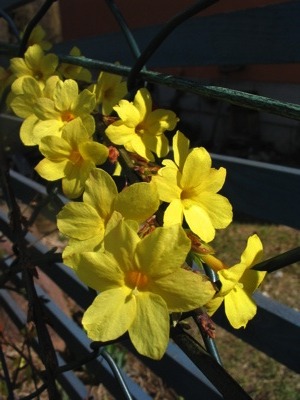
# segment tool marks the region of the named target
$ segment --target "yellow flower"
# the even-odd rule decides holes
[[[97,83],[92,85],[89,89],[96,95],[96,101],[97,105],[102,104],[102,115],[109,115],[112,111],[114,106],[126,95],[127,91],[127,87],[126,82],[122,80],[122,77],[117,75],[105,72],[101,72],[98,78]]]
[[[48,41],[44,40],[46,35],[46,33],[42,26],[40,25],[36,25],[32,31],[31,33],[28,41],[27,44],[28,47],[34,45],[34,44],[38,44],[44,51],[48,51],[52,47],[52,43]],[[23,35],[22,33],[21,38]]]
[[[90,82],[92,77],[91,72],[87,69],[77,65],[68,64],[66,63],[62,63],[58,69],[61,75],[65,78],[69,78],[73,79],[77,81]],[[70,50],[70,55],[76,57],[80,57],[81,53],[80,49],[75,46]]]
[[[46,82],[43,91],[36,80],[32,77],[27,76],[23,79],[21,85],[15,85],[15,81],[12,85],[9,100],[9,106],[18,117],[25,118],[20,129],[20,137],[23,143],[27,146],[37,145],[33,132],[34,127],[38,122],[39,120],[34,113],[34,108],[37,102],[37,99],[43,97],[52,98],[55,87],[59,79],[59,76],[51,76]]]
[[[17,79],[15,85],[22,85],[22,81],[25,77],[30,76],[34,78],[38,83],[42,90],[43,89],[46,81],[48,78],[56,73],[56,69],[58,65],[58,57],[52,53],[45,55],[41,47],[37,44],[36,44],[29,47],[25,53],[24,58],[16,57],[11,59],[10,64],[10,69],[14,74]]]
[[[169,150],[168,141],[164,134],[165,130],[173,130],[177,124],[178,120],[174,112],[163,109],[157,109],[152,112],[152,101],[150,93],[147,89],[143,88],[137,91],[133,103],[126,100],[121,100],[118,105],[113,108],[121,118],[108,126],[105,132],[110,140],[117,145],[124,145],[125,149],[130,152],[134,152],[148,160],[154,161],[154,157],[152,153],[156,153],[158,157],[165,157]]]
[[[174,160],[163,160],[164,167],[159,170],[157,175],[153,176],[152,179],[157,186],[160,198],[164,202],[170,203],[164,214],[164,225],[169,225],[178,223],[182,223],[184,217],[190,229],[196,234],[205,242],[210,242],[215,237],[215,229],[221,229],[227,227],[232,220],[232,208],[227,198],[217,193],[222,187],[225,182],[226,171],[223,167],[217,170],[211,167],[212,161],[208,152],[202,147],[189,150],[189,142],[179,130],[173,138]]]
[[[154,359],[161,359],[168,345],[170,325],[168,313],[189,311],[201,306],[211,298],[215,292],[211,283],[203,276],[181,268],[190,248],[190,242],[181,226],[177,225],[166,227],[158,228],[142,239],[122,220],[119,224],[107,234],[104,240],[105,251],[99,252],[88,252],[74,255],[77,265],[75,270],[81,280],[91,287],[100,292],[91,305],[85,312],[82,321],[83,326],[89,338],[95,341],[107,341],[116,339],[128,331],[131,341],[139,353]]]
[[[217,272],[222,285],[220,290],[215,296],[206,306],[209,315],[212,315],[224,301],[226,315],[231,325],[235,328],[245,327],[248,322],[256,315],[257,307],[251,296],[261,283],[266,275],[266,271],[255,271],[250,268],[258,263],[262,259],[263,248],[262,244],[258,236],[255,234],[249,237],[246,248],[242,254],[240,262],[232,267],[219,270]],[[212,269],[216,263],[212,259]],[[209,266],[211,260],[207,259],[206,261]]]
[[[90,137],[94,133],[95,127],[95,121],[91,114],[95,105],[95,96],[89,90],[85,89],[79,93],[77,81],[69,79],[65,81],[58,80],[53,91],[52,98],[46,97],[42,97],[38,98],[33,108],[35,119],[35,123],[33,127],[29,124],[29,126],[23,129],[22,135],[22,139],[25,144],[39,144],[42,138],[50,135],[60,137],[63,127],[78,117],[80,117]]]
[[[51,181],[62,179],[62,188],[65,195],[70,198],[77,198],[83,193],[85,182],[90,172],[95,166],[105,162],[108,155],[108,148],[100,143],[93,142],[85,128],[80,118],[76,118],[64,127],[61,137],[51,136],[46,136],[41,139],[39,150],[45,157],[34,169],[45,179]]]
[[[36,103],[38,98],[45,97],[52,98],[55,87],[59,79],[59,76],[52,76],[47,80],[43,89],[42,90],[38,83],[33,77],[27,76],[22,81],[22,85],[15,85],[15,81],[12,85],[11,89],[12,93],[10,105],[15,114],[21,118],[26,118],[29,116],[34,114],[34,107]]]
[[[63,254],[64,261],[67,263],[67,259],[72,252],[84,250],[86,251],[98,249],[103,239],[109,221],[116,210],[119,213],[127,220],[131,220],[136,221],[138,230],[138,224],[143,222],[152,215],[158,209],[159,203],[158,194],[155,186],[145,182],[136,183],[129,186],[119,193],[115,183],[109,174],[102,170],[98,169],[92,171],[86,182],[83,197],[83,202],[71,202],[65,205],[57,217],[57,224],[60,231],[71,239]]]

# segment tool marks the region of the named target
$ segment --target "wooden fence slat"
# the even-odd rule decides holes
[[[218,400],[222,398],[213,386],[203,374],[194,365],[184,354],[178,347],[170,343],[163,359],[160,363],[141,357],[137,354],[148,367],[160,375],[164,381],[186,396],[190,394],[197,395],[201,385],[201,393],[206,394],[210,400]],[[81,307],[85,309],[92,303],[93,296],[86,286],[78,279],[71,269],[61,264],[53,264],[42,269],[53,281]],[[68,322],[68,318],[48,299],[45,304],[49,312],[49,306],[51,311],[50,316],[53,326],[63,338],[68,336],[67,342],[70,347],[77,349],[78,345],[77,341],[84,340],[83,343],[90,342],[82,331],[76,324],[74,333],[74,325]],[[32,234],[28,233],[26,239],[31,247],[32,255],[45,254],[49,249],[37,240]],[[7,223],[7,218],[4,213],[0,212],[0,229],[5,234],[5,226]],[[136,351],[129,345],[130,350],[134,352]],[[67,335],[73,335],[73,339]],[[79,340],[76,335],[80,336]],[[46,298],[46,294],[42,295]],[[78,355],[82,356],[82,352]],[[82,333],[78,334],[79,330]]]
[[[72,371],[68,371],[61,374],[57,378],[66,393],[70,396],[69,398],[73,400],[81,400],[87,397],[88,394],[85,385],[77,377]],[[20,330],[26,325],[26,317],[25,315],[18,305],[5,289],[0,289],[0,303],[6,311],[13,322]],[[57,353],[58,365],[64,365],[64,362],[61,356]],[[38,345],[37,341],[33,341],[33,348],[38,352]]]
[[[257,294],[258,314],[248,325],[246,330],[235,330],[230,327],[224,315],[217,313],[214,319],[217,323],[235,335],[241,338],[288,367],[297,371],[299,370],[297,355],[297,351],[293,352],[293,357],[288,350],[292,347],[296,349],[298,344],[300,319],[299,313],[281,304]],[[56,264],[41,269],[52,279],[78,304],[85,309],[91,302],[93,297],[86,287],[77,278],[70,269],[61,264]],[[145,360],[145,363],[159,372],[166,380],[170,379],[170,375],[167,371],[174,371],[174,375],[171,380],[176,380],[177,373],[176,368],[181,368],[188,370],[179,372],[182,377],[186,373],[188,375],[195,372],[189,370],[190,366],[183,363],[175,366],[168,349],[164,362],[164,367],[158,364],[152,365],[150,360]],[[38,254],[44,254],[49,250],[41,243],[37,242],[34,236],[29,233],[26,237],[32,247]],[[0,228],[3,232],[7,219],[3,222],[3,214],[0,213]],[[270,332],[276,331],[276,343],[270,339]],[[209,386],[206,390],[210,390]]]
[[[234,212],[247,215],[276,224],[281,224],[300,229],[300,215],[294,212],[298,209],[300,202],[300,169],[293,168],[251,160],[246,160],[241,158],[211,154],[213,161],[213,166],[217,168],[222,167],[226,168],[227,174],[224,186],[222,190],[222,194],[229,198],[233,206]],[[24,196],[24,187],[30,187],[34,190],[38,190],[42,194],[47,193],[43,185],[38,184],[12,170],[11,175],[17,184],[17,194]],[[67,201],[62,195],[60,198],[63,203]]]
[[[299,346],[300,328],[300,313],[284,305],[262,295],[261,293],[257,292],[254,297],[258,307],[258,311],[254,319],[249,322],[246,329],[234,329],[230,326],[222,309],[213,316],[213,320],[219,325],[237,337],[248,343],[284,365],[298,373],[300,372],[300,350]]]
[[[300,6],[299,1],[295,0],[288,3],[276,4],[244,10],[213,15],[195,17],[187,21],[177,28],[163,43],[147,63],[147,67],[176,67],[210,65],[241,65],[259,63],[269,64],[274,63],[293,63],[300,62],[300,52],[296,50],[300,39],[299,20]],[[125,65],[133,65],[134,59],[122,32],[115,32],[93,37],[88,37],[58,44],[53,48],[60,53],[66,53],[75,45],[81,49],[86,57],[111,62],[119,62]],[[132,30],[134,36],[142,51],[149,42],[158,32],[161,26],[157,25]]]
[[[243,214],[276,224],[281,224],[300,229],[300,215],[295,211],[299,208],[300,200],[300,169],[293,168],[233,157],[212,154],[213,166],[218,168],[222,166],[226,168],[227,174],[224,186],[221,193],[228,197],[233,207],[234,212]]]
[[[35,0],[1,0],[0,8],[6,11],[10,11],[15,9],[21,6],[29,3]]]

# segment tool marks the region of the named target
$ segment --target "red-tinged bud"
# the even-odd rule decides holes
[[[120,154],[117,148],[113,146],[109,146],[109,151],[108,158],[111,163],[114,164],[118,161],[119,154]]]
[[[156,221],[156,216],[154,215],[147,219],[144,224],[142,224],[140,228],[138,233],[140,237],[141,238],[142,238],[154,231],[155,229],[158,225]]]
[[[110,116],[102,115],[101,118],[105,125],[108,126],[113,123],[116,122],[119,118],[115,116]]]
[[[214,254],[214,250],[211,246],[204,242],[195,234],[191,231],[190,230],[186,230],[186,234],[191,241],[192,247],[193,248],[191,248],[193,252],[203,255],[208,254]]]
[[[207,313],[201,312],[202,313],[197,313],[196,320],[197,318],[197,323],[200,324],[203,330],[210,338],[215,339],[216,336],[215,331],[216,330],[215,325]]]

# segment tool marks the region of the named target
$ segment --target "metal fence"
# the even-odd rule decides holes
[[[30,282],[25,285],[33,290],[32,295],[38,305],[31,310],[37,317],[41,316],[54,329],[67,345],[72,355],[72,361],[64,360],[62,355],[55,353],[47,335],[41,334],[30,339],[30,345],[40,354],[45,366],[43,377],[44,382],[33,394],[23,398],[35,398],[47,388],[50,398],[59,398],[54,384],[57,380],[70,399],[84,399],[88,396],[87,388],[74,371],[84,364],[88,372],[99,382],[103,382],[116,398],[149,399],[149,395],[118,367],[104,347],[92,344],[77,323],[62,311],[51,297],[38,286],[33,284],[33,278],[30,274],[26,277]],[[144,69],[147,62],[167,37],[182,23],[217,1],[200,1],[167,23],[141,52],[123,17],[115,10],[113,1],[107,1],[119,22],[129,46],[136,59],[132,66],[124,66],[82,57],[75,57],[59,54],[61,62],[79,65],[98,71],[106,71],[127,77],[129,90],[134,90],[140,81],[191,93],[253,109],[300,120],[300,105],[280,101],[227,88],[200,84],[193,81]],[[228,178],[224,191],[238,212],[279,224],[283,224],[299,229],[300,223],[298,212],[300,197],[300,170],[296,169],[212,154],[214,164],[225,166],[228,171]],[[170,342],[165,356],[159,363],[139,356],[145,364],[186,399],[202,398],[211,400],[218,399],[250,399],[249,395],[229,376],[219,363],[214,343],[206,343],[206,349],[178,332],[173,337],[176,343]],[[257,293],[258,315],[246,330],[231,330],[221,313],[216,313],[215,322],[294,371],[299,372],[299,348],[298,343],[300,319],[298,312]],[[11,225],[15,220],[6,212],[0,211],[0,231],[13,243],[19,245],[19,239],[34,264],[39,266],[79,307],[85,309],[93,299],[94,294],[76,278],[69,268],[65,267],[55,253],[44,245],[19,223],[20,233]],[[43,211],[47,208],[58,210],[67,200],[24,175],[25,167],[6,174],[5,167],[2,172],[2,189],[14,206],[15,199],[20,199],[27,205],[37,198],[36,210]],[[8,277],[18,288],[24,285],[24,278],[19,267],[20,249],[15,249],[15,258],[8,257],[1,260],[2,273],[0,277],[0,303],[19,330],[26,329],[28,316],[24,313],[11,295],[10,289],[7,285]],[[27,36],[53,2],[47,0],[28,28],[19,47],[5,47],[3,53],[15,51],[22,55]],[[299,260],[299,248],[266,262],[273,265],[275,269]],[[20,120],[1,114],[1,130],[7,129],[18,130]],[[13,389],[9,387],[10,377],[1,351],[1,363],[8,390],[8,399],[14,399]],[[9,1],[3,4],[2,16],[6,16],[13,4]],[[127,350],[134,352],[128,341],[124,341]],[[32,223],[37,212],[33,211]],[[14,165],[21,165],[19,160]]]

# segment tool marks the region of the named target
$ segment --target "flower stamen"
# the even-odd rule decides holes
[[[145,289],[149,281],[149,280],[148,276],[138,271],[131,271],[126,274],[126,281],[129,287],[133,288],[135,290],[140,290]]]
[[[65,122],[69,122],[75,119],[75,116],[69,111],[65,111],[63,112],[62,112],[61,116],[61,120]]]

